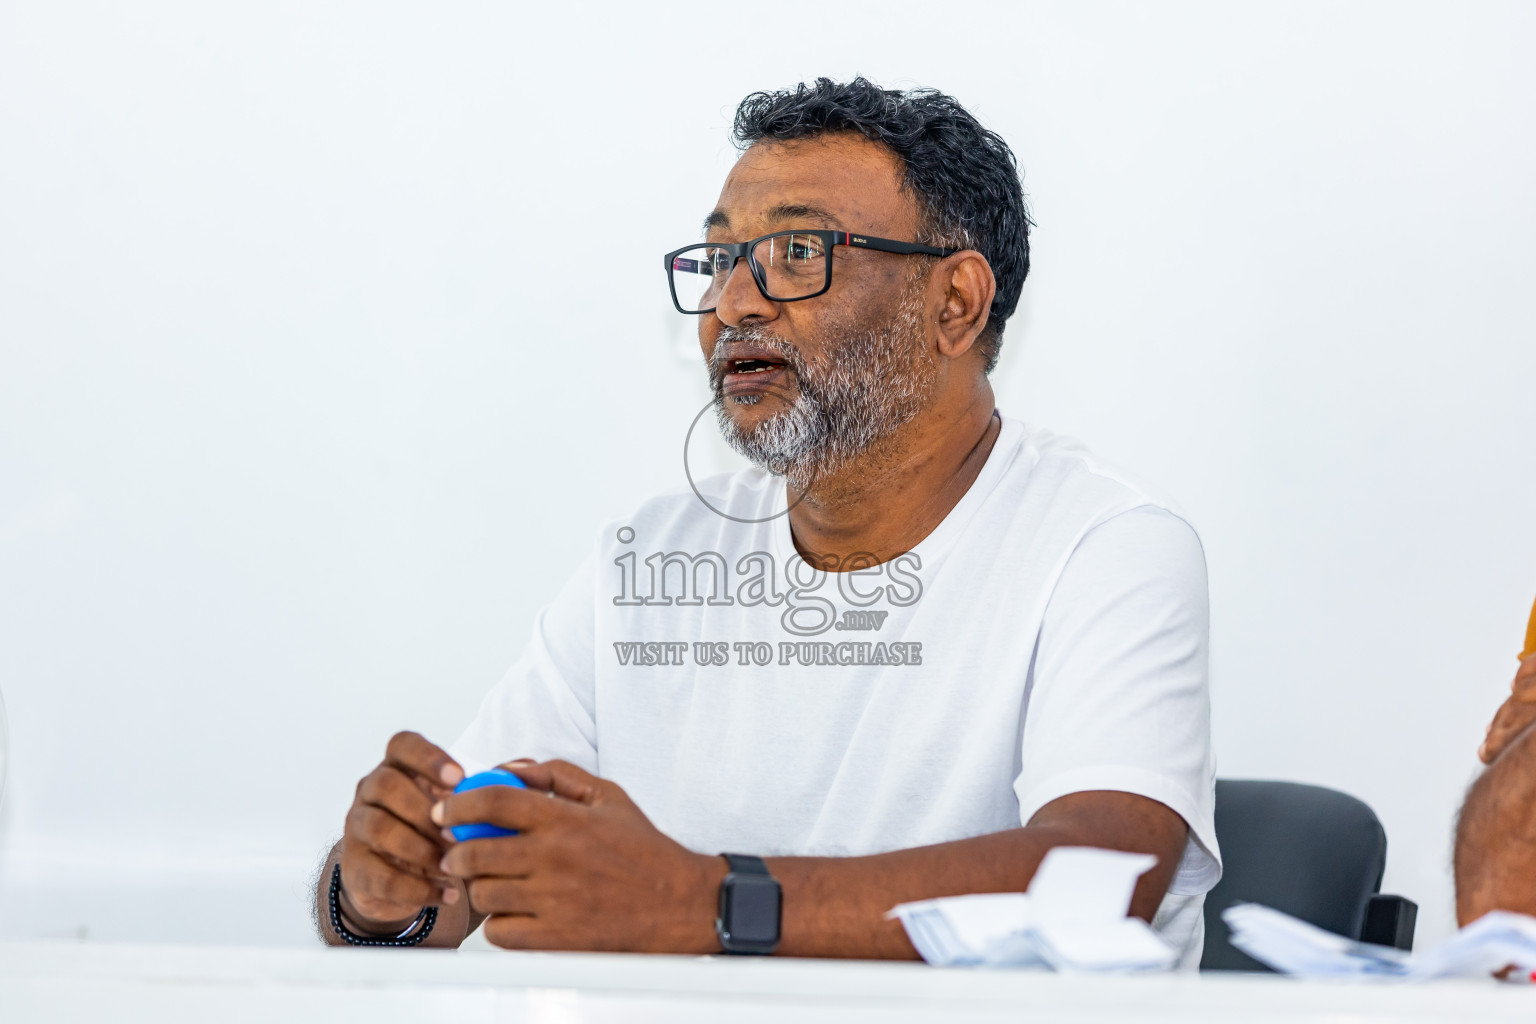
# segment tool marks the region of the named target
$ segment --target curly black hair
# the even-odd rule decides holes
[[[915,194],[920,214],[919,242],[936,246],[972,249],[981,253],[991,266],[998,287],[979,344],[985,358],[984,372],[990,374],[997,362],[1004,324],[1016,309],[1029,266],[1029,230],[1032,225],[1014,155],[1002,138],[984,127],[952,97],[932,89],[885,90],[860,76],[841,84],[825,77],[784,90],[747,95],[736,111],[733,135],[739,150],[763,140],[786,141],[838,132],[856,132],[891,149],[905,164],[903,187]]]

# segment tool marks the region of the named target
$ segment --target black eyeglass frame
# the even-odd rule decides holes
[[[831,249],[838,245],[906,255],[925,255],[947,257],[963,250],[930,246],[834,230],[806,229],[792,229],[776,232],[738,243],[694,243],[664,255],[664,265],[674,306],[684,315],[701,315],[714,312],[717,307],[691,311],[682,307],[676,292],[673,261],[684,253],[707,245],[724,251],[729,255],[732,273],[739,261],[746,258],[754,281],[764,298],[773,302],[792,302],[818,297],[830,289],[832,277]],[[820,239],[828,254],[823,285],[813,293],[792,298],[777,298],[769,293],[765,272],[751,253],[758,243],[771,238],[790,235],[814,236]]]

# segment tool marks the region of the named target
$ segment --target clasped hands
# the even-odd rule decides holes
[[[718,887],[726,868],[721,858],[689,851],[656,828],[620,787],[565,761],[515,761],[502,766],[520,777],[529,788],[493,786],[452,794],[464,771],[443,751],[416,733],[402,732],[391,738],[384,761],[359,783],[341,844],[342,908],[349,918],[382,934],[411,919],[426,905],[451,906],[466,899],[471,915],[484,916],[487,940],[506,948],[707,953],[720,950],[713,926]],[[449,828],[478,821],[518,831],[518,835],[456,841]]]

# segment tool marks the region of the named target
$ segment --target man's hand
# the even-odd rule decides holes
[[[1492,764],[1506,748],[1536,720],[1536,652],[1523,659],[1511,686],[1512,694],[1499,709],[1489,727],[1487,736],[1478,753],[1484,764]]]
[[[383,762],[359,782],[352,806],[347,815],[340,856],[343,887],[342,909],[361,924],[372,925],[377,932],[413,918],[428,904],[457,902],[459,889],[438,865],[448,844],[429,815],[434,804],[446,796],[463,777],[463,771],[445,752],[414,732],[400,732],[390,739]]]
[[[493,786],[449,796],[431,810],[431,819],[451,845],[438,870],[465,879],[471,910],[491,915],[483,927],[488,941],[506,948],[609,950],[706,953],[720,951],[713,925],[719,884],[726,870],[722,859],[691,852],[658,831],[620,787],[561,760],[542,763],[516,762],[503,766],[523,779],[529,789]],[[453,843],[446,826],[483,822],[519,831],[518,835]]]

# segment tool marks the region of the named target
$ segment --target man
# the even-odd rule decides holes
[[[1478,757],[1489,767],[1471,787],[1458,822],[1454,861],[1458,922],[1464,926],[1494,908],[1536,915],[1536,804],[1536,682],[1536,608],[1533,609],[1521,662],[1508,697],[1491,723]]]
[[[1194,530],[1160,502],[1070,442],[997,413],[988,378],[1028,268],[1028,216],[1012,152],[948,96],[826,81],[746,98],[735,116],[740,156],[707,220],[705,242],[667,255],[668,283],[679,311],[696,316],[721,430],[758,468],[656,499],[601,532],[594,554],[537,621],[529,647],[449,753],[410,733],[393,738],[383,763],[363,781],[325,875],[335,881],[335,918],[320,886],[321,919],[365,935],[455,945],[483,920],[489,941],[508,947],[912,958],[916,952],[887,910],[902,901],[962,893],[1023,890],[1049,848],[1074,844],[1155,854],[1131,902],[1194,967],[1201,953],[1203,895],[1218,879],[1207,683],[1208,609],[1204,558]],[[463,773],[513,759],[527,790],[499,786],[448,796]],[[442,827],[483,822],[520,833],[456,843]]]

